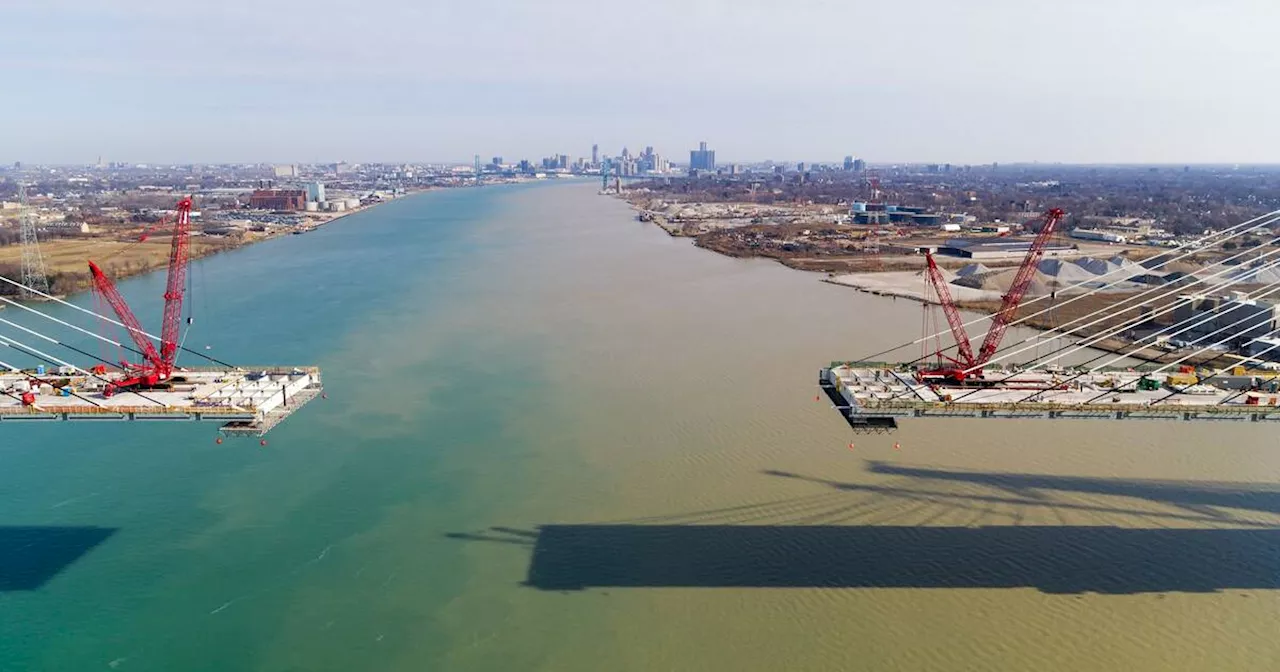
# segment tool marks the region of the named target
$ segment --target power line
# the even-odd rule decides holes
[[[91,316],[137,333],[158,342],[162,342],[161,338],[140,329],[132,330],[126,325],[114,319],[68,302],[57,297],[39,291],[4,276],[0,274],[0,282],[4,282],[24,290],[36,292],[37,295]],[[182,350],[228,369],[236,369],[237,367],[200,352],[183,347]]]

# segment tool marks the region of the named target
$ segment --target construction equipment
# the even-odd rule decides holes
[[[186,280],[191,202],[190,198],[183,198],[177,206],[170,252],[159,350],[158,351],[136,317],[111,280],[94,261],[89,261],[94,290],[108,303],[123,325],[145,361],[137,363],[122,361],[121,366],[129,374],[126,378],[104,390],[104,397],[121,390],[155,387],[172,376],[179,347],[179,334]]]
[[[937,295],[957,346],[958,357],[950,357],[938,349],[938,365],[930,369],[921,370],[918,375],[921,380],[942,380],[954,383],[963,383],[970,378],[981,379],[983,367],[996,352],[1034,276],[1045,249],[1064,213],[1061,209],[1054,208],[1041,216],[1042,226],[1030,245],[1008,291],[1003,295],[1001,307],[992,317],[992,323],[978,353],[974,355],[963,321],[942,275],[931,253],[926,251],[927,276]],[[950,364],[943,364],[943,358]]]

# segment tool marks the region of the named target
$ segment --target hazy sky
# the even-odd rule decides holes
[[[847,153],[879,161],[1280,162],[1280,47],[1273,36],[1280,17],[1277,0],[668,0],[200,0],[1,0],[0,5],[0,161],[86,163],[97,159],[154,162],[452,160],[501,155],[509,161],[560,153],[585,156],[596,141],[607,154],[650,145],[680,161],[704,138],[724,161],[765,159],[838,160]]]

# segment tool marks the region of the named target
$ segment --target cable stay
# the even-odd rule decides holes
[[[1280,220],[1280,210],[1276,210],[1221,231],[1206,235],[1170,249],[1166,254],[1181,253],[1163,260],[1147,269],[1156,270],[1204,251],[1205,247],[1211,247],[1265,228]],[[946,334],[946,331],[939,331],[860,358],[856,361],[875,361],[879,358],[906,347],[917,345]],[[1129,276],[1125,275],[1117,279],[1079,294],[1074,294],[1056,305],[1059,308],[1127,281]],[[1128,272],[1123,269],[1116,269],[1090,279],[1079,281],[1057,290],[1058,293],[1065,293],[1091,285],[1103,278]],[[1016,326],[1045,313],[1047,309],[1026,315],[1011,322],[1009,326]],[[962,323],[966,327],[991,319],[989,314]],[[1048,294],[1028,299],[1022,305],[1026,306],[1048,299]],[[911,363],[923,361],[923,357]]]

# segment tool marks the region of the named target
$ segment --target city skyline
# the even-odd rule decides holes
[[[1018,0],[989,0],[961,5],[928,0],[882,3],[656,2],[616,6],[574,0],[533,6],[501,2],[441,3],[371,0],[357,13],[337,0],[284,0],[266,5],[245,0],[185,6],[148,0],[91,3],[81,0],[14,0],[6,9],[8,31],[0,49],[8,68],[6,123],[0,125],[0,162],[89,163],[96,157],[140,163],[323,162],[465,162],[475,154],[538,158],[550,149],[586,157],[592,141],[613,152],[639,139],[676,158],[704,139],[717,148],[719,164],[769,160],[837,161],[851,150],[878,163],[1271,163],[1280,134],[1269,122],[1280,96],[1260,86],[1280,64],[1265,40],[1280,10],[1261,0],[1230,0],[1210,6],[1190,0],[1088,0],[1047,10]]]

